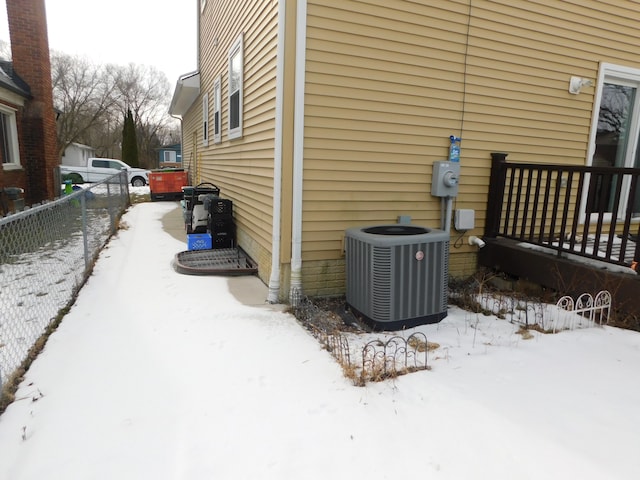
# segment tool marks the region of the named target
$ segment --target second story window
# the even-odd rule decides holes
[[[242,34],[234,43],[229,52],[229,121],[229,138],[232,139],[242,137],[243,103],[243,37]]]

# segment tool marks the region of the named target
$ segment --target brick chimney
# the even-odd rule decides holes
[[[56,124],[53,102],[50,61],[46,17],[45,0],[6,0],[12,55],[13,70],[30,86],[32,99],[26,102],[22,119],[22,125],[18,127],[22,134],[21,162],[26,171],[27,182],[25,193],[27,203],[36,203],[59,196],[60,186],[54,184],[53,170],[59,163],[57,147]]]

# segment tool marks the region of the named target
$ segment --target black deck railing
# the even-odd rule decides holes
[[[485,238],[503,237],[555,250],[558,256],[568,253],[613,264],[629,266],[636,260],[640,261],[640,190],[638,183],[640,168],[595,167],[507,162],[505,153],[492,153],[492,162],[485,229]]]

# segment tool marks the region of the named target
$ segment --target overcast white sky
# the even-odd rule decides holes
[[[131,63],[153,66],[165,73],[173,88],[180,75],[196,69],[196,55],[197,2],[193,0],[114,0],[104,1],[70,0],[46,0],[49,45],[50,49],[69,54],[85,56],[96,63],[114,63],[124,65]],[[9,41],[6,13],[6,0],[0,0],[0,39]]]

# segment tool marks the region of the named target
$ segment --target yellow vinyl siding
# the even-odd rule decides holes
[[[476,209],[476,234],[483,233],[491,151],[504,151],[512,161],[585,164],[595,89],[587,89],[578,96],[567,93],[570,75],[596,79],[601,61],[640,67],[637,26],[640,22],[640,8],[634,2],[482,1],[453,1],[411,2],[384,0],[355,2],[308,0],[305,113],[303,260],[338,259],[342,253],[339,246],[345,228],[353,225],[394,221],[399,214],[411,215],[415,223],[440,227],[440,200],[430,195],[432,163],[448,157],[448,136],[462,134],[460,193],[454,207]]]
[[[636,26],[640,18],[640,9],[638,3],[625,0],[558,1],[554,0],[535,0],[529,1],[494,0],[490,1],[473,1],[473,16],[491,22],[496,30],[512,29],[514,35],[539,40],[542,36],[564,41],[553,42],[555,47],[561,47],[572,40],[577,43],[583,40],[588,44],[605,47],[600,40],[619,42],[623,45],[633,45],[632,39],[637,36]]]
[[[197,141],[200,145],[202,141],[201,135],[202,133],[201,127],[202,117],[202,105],[201,101],[196,101],[184,117],[182,125],[183,131],[183,143],[182,147],[183,161],[183,167],[190,171],[192,182],[197,181],[194,177],[195,158],[196,152],[194,152],[193,143],[193,135],[200,136]]]
[[[346,227],[395,221],[398,215],[410,215],[416,224],[441,227],[441,200],[430,195],[433,161],[447,159],[450,135],[462,135],[460,191],[453,208],[474,208],[477,228],[468,234],[482,235],[492,152],[506,152],[511,162],[585,164],[597,85],[575,96],[568,93],[569,78],[574,75],[596,80],[602,61],[640,69],[640,3],[627,1],[489,0],[307,0],[304,103],[303,244],[303,289],[309,293],[325,293],[344,284],[342,241]],[[224,196],[234,199],[241,235],[260,259],[261,277],[267,276],[271,240],[277,27],[278,1],[221,0],[207,4],[201,38],[202,93],[213,91],[213,80],[220,75],[222,90],[222,144],[198,148],[200,180],[218,183]],[[291,234],[294,94],[293,80],[296,0],[287,3],[287,42],[283,145],[282,270],[288,274]],[[244,35],[244,118],[242,139],[228,141],[228,99],[227,52],[241,31]],[[465,244],[451,251],[451,274],[471,273],[475,249]],[[201,103],[196,102],[184,127],[201,134]],[[190,136],[185,135],[185,162],[189,161]]]
[[[430,195],[431,166],[434,160],[446,160],[449,135],[459,132],[462,101],[461,84],[463,78],[466,23],[465,15],[451,15],[446,9],[409,5],[404,2],[380,2],[375,7],[369,2],[335,2],[309,2],[305,104],[304,202],[303,223],[303,260],[309,262],[341,258],[343,231],[350,226],[394,222],[399,215],[411,215],[415,223],[440,228],[440,202]],[[461,13],[466,10],[465,5],[457,2],[447,2]]]
[[[207,6],[205,25],[202,30],[200,68],[202,77],[201,94],[213,91],[213,81],[219,76],[221,80],[221,143],[200,148],[199,181],[212,182],[221,188],[221,196],[234,200],[234,216],[239,233],[239,239],[250,238],[245,247],[250,255],[260,262],[260,273],[263,279],[268,278],[270,267],[273,203],[273,175],[275,108],[275,73],[277,38],[277,3],[269,0],[249,1],[219,1]],[[242,138],[229,141],[228,66],[228,53],[231,46],[243,33],[243,101]]]

